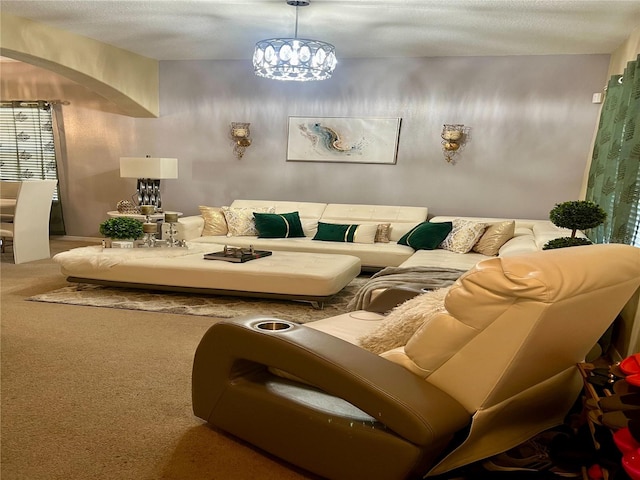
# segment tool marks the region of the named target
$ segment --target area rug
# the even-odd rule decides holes
[[[256,314],[270,316],[299,323],[304,323],[345,313],[347,305],[360,288],[369,279],[365,277],[357,277],[340,292],[325,302],[322,309],[314,309],[310,303],[294,301],[180,293],[118,288],[83,283],[73,284],[50,292],[33,296],[27,299],[31,301],[144,311],[225,318]]]

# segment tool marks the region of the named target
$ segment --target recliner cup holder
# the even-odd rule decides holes
[[[293,327],[291,324],[279,321],[266,321],[258,323],[254,327],[261,330],[270,331],[281,331],[289,329]]]

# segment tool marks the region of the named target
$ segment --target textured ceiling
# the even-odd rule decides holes
[[[364,57],[573,54],[612,53],[640,24],[640,0],[312,0],[311,6],[299,8],[298,37],[323,40],[335,44],[338,58]],[[295,7],[288,6],[284,0],[146,0],[76,0],[22,1],[1,0],[0,12],[23,17],[88,37],[159,60],[198,59],[251,59],[255,42],[264,38],[294,35]]]

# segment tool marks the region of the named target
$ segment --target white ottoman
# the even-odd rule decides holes
[[[243,263],[237,263],[203,259],[204,253],[222,250],[222,246],[206,245],[206,250],[178,249],[103,249],[99,247],[85,247],[58,254],[53,259],[61,265],[61,271],[70,281],[102,284],[121,287],[159,289],[175,291],[292,299],[312,302],[316,306],[320,306],[325,299],[339,292],[360,273],[360,258],[353,256],[329,254],[274,251],[272,255]]]

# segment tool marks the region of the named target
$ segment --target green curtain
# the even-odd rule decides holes
[[[640,54],[637,59],[628,63],[623,75],[615,75],[609,80],[595,141],[591,166],[588,179],[586,198],[600,205],[608,214],[605,223],[587,232],[590,239],[596,243],[622,243],[640,246],[638,206],[640,199],[639,181],[640,161]]]

